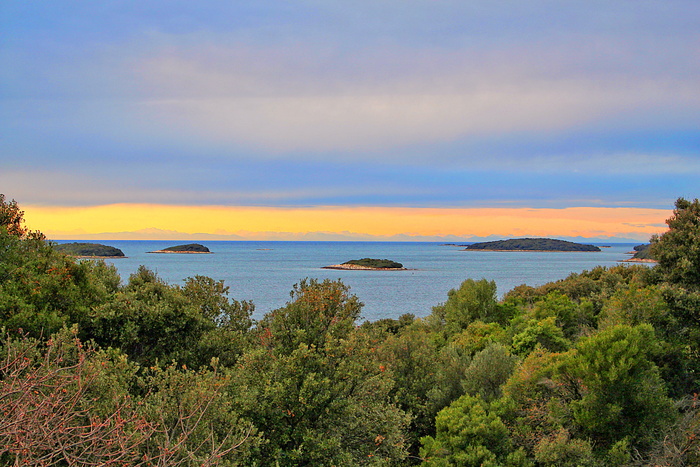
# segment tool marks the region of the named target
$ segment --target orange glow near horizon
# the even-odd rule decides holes
[[[295,235],[313,232],[356,234],[384,237],[401,234],[413,236],[443,236],[452,235],[460,237],[497,235],[502,236],[567,236],[600,237],[613,236],[646,239],[651,235],[665,231],[664,220],[670,216],[671,211],[658,209],[581,207],[558,209],[507,208],[404,208],[382,207],[320,207],[298,208],[263,207],[187,206],[140,204],[115,204],[89,207],[64,207],[24,206],[26,223],[32,229],[41,231],[54,240],[94,238],[98,234],[106,234],[105,239],[118,239],[120,234],[129,234],[125,239],[156,239],[159,231],[170,231],[171,236],[180,233],[189,236],[201,234],[224,236],[236,235],[249,239],[266,239],[272,234],[290,234],[290,240]]]

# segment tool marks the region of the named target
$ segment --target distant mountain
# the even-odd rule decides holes
[[[547,238],[521,238],[519,239],[511,239],[476,243],[466,246],[466,250],[499,251],[566,251],[571,252],[575,251],[588,252],[602,251],[597,246]]]
[[[184,241],[335,241],[410,242],[439,242],[461,244],[469,242],[481,242],[512,238],[506,235],[473,236],[465,235],[441,235],[443,236],[398,234],[392,235],[375,235],[358,232],[343,231],[337,232],[327,232],[321,231],[299,232],[247,231],[211,233],[186,233],[173,230],[150,228],[135,231],[115,232],[106,232],[90,234],[73,232],[45,232],[50,239],[57,240],[91,240],[96,241],[119,240],[161,240]],[[635,238],[602,236],[598,237],[575,237],[559,236],[558,238],[568,241],[601,244],[621,243],[638,244],[649,239],[644,237]]]

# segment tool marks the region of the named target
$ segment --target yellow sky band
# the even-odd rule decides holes
[[[515,236],[619,236],[646,239],[652,234],[665,232],[664,221],[671,215],[671,211],[658,209],[582,207],[559,209],[503,208],[405,208],[383,207],[320,207],[298,208],[158,205],[152,204],[112,204],[89,207],[68,207],[22,206],[27,224],[31,229],[43,231],[50,239],[75,239],[100,233],[131,232],[152,229],[175,231],[190,234],[202,233],[223,235],[235,234],[254,239],[259,232],[286,232],[295,234],[309,232],[349,232],[379,236],[402,234],[421,236],[483,236],[492,235]],[[153,239],[152,235],[144,232],[143,239]]]

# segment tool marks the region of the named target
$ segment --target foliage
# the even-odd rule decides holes
[[[27,228],[24,225],[24,212],[19,207],[15,200],[7,201],[4,194],[0,193],[0,228],[10,235],[20,238],[25,238],[29,232]]]
[[[76,262],[70,258],[56,251],[39,236],[31,236],[21,239],[0,229],[0,323],[9,330],[23,330],[34,337],[47,336],[57,331],[63,326],[80,321],[91,309],[106,303],[111,300],[119,285],[120,280],[115,268],[100,262]]]
[[[648,448],[663,427],[674,419],[671,402],[668,398],[657,367],[649,357],[659,350],[652,326],[646,324],[636,326],[620,325],[605,329],[597,334],[582,340],[577,346],[577,352],[565,361],[561,369],[562,375],[574,382],[581,397],[571,402],[573,422],[600,447],[609,446],[626,438],[636,447]]]
[[[578,439],[571,439],[570,434],[567,430],[562,428],[554,433],[541,439],[538,443],[535,449],[535,458],[539,465],[550,467],[585,467],[595,464],[591,443],[586,440]]]
[[[101,244],[91,243],[76,243],[67,243],[54,245],[55,250],[69,255],[81,257],[123,257],[124,253],[119,249],[114,247]]]
[[[287,305],[266,315],[258,324],[254,331],[261,345],[244,354],[235,372],[231,390],[238,394],[238,402],[247,418],[251,419],[265,437],[265,443],[261,448],[261,465],[373,465],[398,461],[406,457],[405,428],[409,418],[388,400],[392,382],[389,376],[373,357],[375,350],[362,335],[355,332],[354,322],[360,317],[361,304],[341,282],[305,280],[294,287]]]
[[[700,212],[700,201],[695,198],[692,202],[680,197],[676,202],[673,214],[666,222],[670,230],[658,237],[653,237],[651,241],[652,254],[657,258],[658,263],[654,270],[656,279],[664,299],[668,305],[673,325],[673,335],[668,338],[674,340],[677,347],[686,349],[683,362],[685,374],[681,377],[686,381],[687,389],[700,387]]]
[[[517,360],[504,345],[496,343],[492,343],[483,350],[476,354],[469,365],[465,370],[463,386],[467,394],[474,395],[478,395],[485,401],[489,402],[501,397],[501,386],[507,381],[514,369]]]
[[[676,327],[675,319],[671,315],[667,302],[663,298],[662,289],[658,286],[651,285],[645,287],[633,286],[616,291],[604,304],[599,317],[599,327],[603,328],[618,324],[638,325],[644,323],[652,324],[658,330],[668,330],[672,332]]]
[[[597,246],[576,243],[562,240],[545,238],[523,238],[519,239],[512,239],[474,243],[466,246],[466,250],[487,250],[510,251],[569,251],[596,252],[601,251]]]
[[[683,466],[700,465],[700,402],[697,394],[679,400],[677,405],[682,414],[675,424],[666,427],[664,434],[657,438],[650,454],[649,459],[645,459],[645,465],[672,466]]]
[[[669,230],[659,237],[652,238],[651,252],[658,261],[658,272],[662,275],[665,282],[683,287],[689,290],[696,291],[700,290],[700,202],[697,198],[691,202],[680,197],[676,202],[672,217],[667,220]]]
[[[117,292],[110,301],[94,308],[82,322],[82,335],[93,339],[101,346],[119,348],[141,365],[167,364],[174,361],[194,367],[207,365],[213,356],[219,358],[232,365],[245,346],[245,332],[250,325],[250,314],[253,308],[249,303],[229,302],[226,296],[227,290],[221,282],[199,276],[188,280],[183,288],[168,285],[153,272],[142,266],[129,279],[128,284]]]
[[[82,344],[75,332],[64,329],[45,343],[25,336],[18,339],[6,338],[2,346],[3,359],[0,363],[0,410],[3,416],[0,420],[0,462],[18,465],[125,465],[140,466],[215,465],[224,460],[237,461],[227,465],[244,465],[245,453],[256,442],[250,424],[242,423],[222,404],[223,396],[215,373],[195,375],[190,372],[164,372],[151,378],[146,396],[141,398],[131,397],[126,386],[134,375],[134,369],[125,364],[122,358],[105,354]]]
[[[492,343],[499,343],[506,344],[508,339],[505,328],[496,322],[486,323],[479,320],[471,322],[461,333],[453,335],[450,341],[452,345],[465,355],[471,357],[478,352],[483,350]]]
[[[450,406],[439,413],[436,419],[436,437],[428,436],[422,439],[423,446],[421,453],[426,465],[443,466],[455,465],[468,467],[489,466],[532,466],[525,458],[523,451],[514,451],[507,427],[486,402],[479,397],[466,395],[461,397]]]
[[[69,465],[126,462],[135,464],[139,461],[136,450],[153,432],[152,427],[136,413],[133,403],[125,398],[114,402],[115,410],[103,418],[92,412],[95,404],[86,394],[99,376],[99,369],[89,364],[89,358],[95,354],[93,350],[83,348],[80,342],[65,332],[43,345],[39,342],[25,337],[17,341],[5,338],[3,351],[5,355],[0,367],[1,380],[0,389],[0,448],[4,460],[19,465],[49,466],[62,461]]]
[[[448,300],[443,304],[434,307],[431,315],[428,319],[429,323],[439,328],[443,328],[448,336],[456,334],[467,328],[473,322],[478,320],[487,323],[494,322],[505,323],[509,317],[508,309],[497,302],[496,297],[496,285],[494,281],[468,279],[462,283],[458,289],[451,289],[448,293]]]
[[[504,299],[505,303],[514,303],[520,305],[532,305],[553,292],[558,292],[565,295],[575,302],[587,300],[593,305],[592,316],[595,317],[601,310],[604,302],[619,289],[628,288],[633,282],[638,288],[653,283],[653,270],[646,266],[640,265],[629,265],[625,264],[607,268],[600,266],[596,267],[589,271],[584,271],[580,273],[573,273],[566,278],[537,287],[522,285],[515,288],[505,294]]]
[[[434,435],[434,423],[436,414],[465,392],[462,386],[463,376],[469,360],[452,346],[441,347],[434,338],[429,328],[419,322],[404,329],[399,334],[387,336],[377,347],[377,364],[382,366],[391,376],[395,384],[390,393],[400,408],[412,416],[409,429],[410,453],[417,457],[420,438],[427,435]]]
[[[556,325],[554,317],[549,317],[538,321],[533,319],[526,322],[522,331],[513,336],[512,346],[515,353],[521,355],[525,355],[531,352],[538,347],[554,352],[564,351],[570,347],[570,343],[564,336],[562,329]]]

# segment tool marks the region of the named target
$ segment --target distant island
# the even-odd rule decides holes
[[[73,243],[57,244],[53,247],[58,251],[59,251],[71,256],[83,258],[112,258],[125,257],[124,253],[120,249],[102,244],[90,243],[81,243],[75,242]]]
[[[651,244],[641,244],[643,245],[638,245],[633,248],[633,255],[631,258],[621,261],[624,262],[636,262],[653,263],[658,262],[653,257],[651,253]]]
[[[362,270],[406,270],[401,263],[386,259],[380,259],[365,258],[357,260],[351,260],[341,264],[326,266],[322,269]]]
[[[601,251],[599,247],[592,245],[582,244],[561,240],[546,238],[523,238],[519,239],[513,239],[485,242],[476,243],[466,246],[465,250],[472,251],[530,251],[553,252],[597,252]]]
[[[212,252],[206,247],[200,244],[188,244],[169,247],[164,249],[150,252],[148,253],[160,253],[183,254],[207,254]]]

